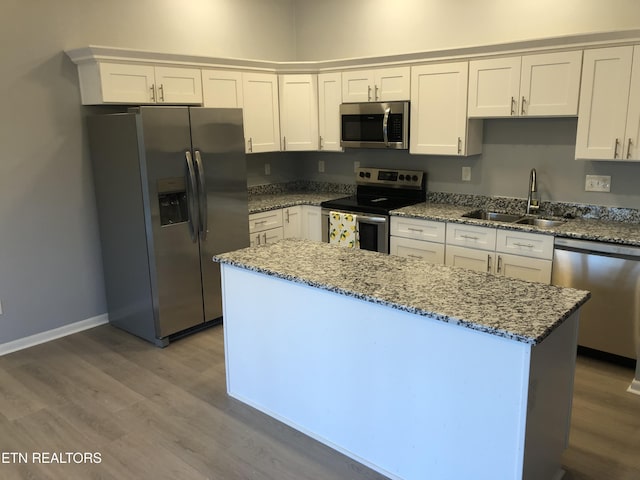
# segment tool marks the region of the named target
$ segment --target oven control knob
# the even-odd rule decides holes
[[[370,178],[371,177],[371,173],[370,172],[366,172],[365,174],[366,178]]]
[[[363,177],[364,179],[365,173],[361,171],[360,173],[359,171],[359,175],[362,179]]]
[[[399,175],[399,180],[402,181],[405,179],[405,176],[402,174]]]
[[[418,177],[417,175],[413,175],[412,179],[415,183],[416,182],[418,181]]]

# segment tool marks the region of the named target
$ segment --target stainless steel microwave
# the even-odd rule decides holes
[[[409,102],[369,102],[367,103],[345,103],[340,105],[341,129],[341,146],[348,148],[376,148],[409,149]]]

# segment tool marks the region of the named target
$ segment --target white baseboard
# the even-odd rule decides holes
[[[9,342],[0,345],[0,356],[4,355],[40,344],[101,325],[108,323],[108,313],[97,316],[33,335]]]
[[[638,395],[640,395],[640,379],[634,379],[627,390],[627,392],[632,393]]]

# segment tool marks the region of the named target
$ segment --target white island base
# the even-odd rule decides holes
[[[388,307],[229,265],[222,264],[227,387],[229,395],[248,404],[393,479],[420,480],[501,479],[561,479],[561,455],[568,442],[576,349],[577,311],[537,346]]]

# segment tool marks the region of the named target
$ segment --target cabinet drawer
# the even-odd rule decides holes
[[[282,215],[282,210],[272,210],[274,211],[263,212],[249,215],[249,229],[250,233],[258,232],[283,226]]]
[[[492,228],[453,223],[448,223],[446,227],[446,243],[449,245],[456,245],[469,247],[486,250],[495,250],[496,240],[496,229]]]
[[[390,225],[390,232],[392,236],[395,236],[435,242],[444,243],[445,239],[446,223],[441,222],[391,216]]]
[[[537,234],[533,233],[504,230],[497,230],[496,251],[501,252],[549,260],[553,259],[554,237],[550,235]]]
[[[443,243],[437,243],[406,238],[391,236],[390,241],[390,254],[405,257],[425,259],[431,263],[438,264],[444,264],[445,256],[445,247]]]

